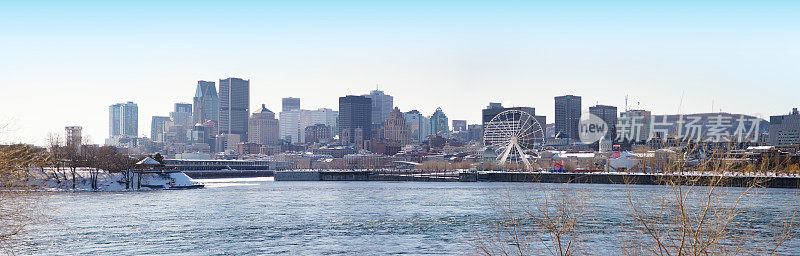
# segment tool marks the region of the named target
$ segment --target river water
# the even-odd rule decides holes
[[[586,213],[581,241],[582,252],[592,255],[615,255],[620,253],[620,240],[624,235],[629,198],[646,199],[661,191],[657,186],[630,186],[618,185],[455,182],[278,182],[262,179],[221,179],[204,181],[208,188],[194,190],[105,193],[54,193],[46,195],[47,208],[52,220],[35,227],[18,253],[24,255],[68,255],[73,254],[96,255],[256,255],[273,254],[306,255],[469,254],[475,250],[474,243],[478,237],[490,237],[497,232],[493,225],[501,214],[500,205],[505,201],[536,202],[555,191],[570,191],[580,193]],[[762,189],[755,195],[746,197],[740,208],[759,218],[742,222],[741,229],[754,231],[760,237],[769,237],[770,223],[783,212],[797,212],[797,191],[785,189]],[[800,241],[796,238],[787,242],[779,253],[785,255],[800,255]],[[738,188],[730,188],[736,194],[744,190]]]

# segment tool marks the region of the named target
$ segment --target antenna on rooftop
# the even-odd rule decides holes
[[[628,110],[628,95],[625,95],[625,112],[628,112],[629,108]]]

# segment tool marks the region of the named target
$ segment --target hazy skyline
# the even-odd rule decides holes
[[[300,97],[302,109],[338,108],[338,96],[365,94],[379,85],[402,111],[417,109],[427,116],[440,106],[450,119],[465,119],[472,124],[480,122],[480,111],[490,102],[501,102],[506,106],[530,106],[553,122],[554,96],[571,94],[583,96],[583,109],[598,103],[623,108],[625,95],[630,97],[629,106],[666,114],[700,112],[720,111],[767,116],[786,113],[799,105],[800,3],[788,1],[762,1],[749,3],[738,1],[672,1],[668,3],[561,1],[556,3],[523,1],[495,1],[484,3],[457,1],[405,1],[392,3],[361,1],[268,3],[191,1],[166,3],[151,1],[119,3],[81,1],[61,2],[26,1],[0,4],[0,27],[5,35],[0,42],[0,74],[3,92],[0,102],[0,123],[12,124],[0,136],[0,142],[22,142],[42,145],[48,132],[64,133],[64,126],[77,125],[99,145],[108,135],[108,105],[133,100],[139,107],[139,134],[148,134],[152,115],[166,116],[177,102],[191,102],[197,80],[215,81],[232,76],[251,80],[251,112],[263,103],[277,114],[283,97]]]

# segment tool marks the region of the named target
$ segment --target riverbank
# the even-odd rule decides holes
[[[190,189],[203,188],[204,185],[194,180],[189,176],[181,172],[162,172],[132,173],[127,177],[122,173],[111,173],[98,171],[93,174],[90,170],[83,168],[78,168],[75,172],[75,177],[73,182],[72,174],[70,170],[55,171],[50,169],[29,171],[29,178],[26,182],[32,187],[46,190],[61,191],[117,191],[177,189]]]
[[[470,171],[454,171],[435,173],[415,173],[368,171],[319,171],[306,170],[302,171],[275,171],[275,181],[411,181],[434,182],[521,182],[609,184],[654,185],[663,184],[664,180],[677,177],[688,178],[696,178],[701,184],[713,178],[723,177],[724,181],[719,185],[735,187],[746,187],[756,182],[759,186],[769,188],[787,188],[800,189],[800,177],[792,176],[762,176],[752,175],[746,176],[724,175],[726,176],[692,173],[680,175],[667,174],[615,173],[561,173],[539,172],[492,172]]]

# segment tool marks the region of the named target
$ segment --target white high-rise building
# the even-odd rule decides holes
[[[279,118],[279,125],[280,129],[279,133],[280,135],[280,139],[288,141],[292,143],[299,143],[301,135],[300,132],[300,116],[301,110],[297,109],[293,109],[288,111],[281,111]]]
[[[293,110],[281,113],[280,119],[281,135],[281,139],[285,139],[294,143],[305,143],[305,139],[304,132],[306,127],[313,126],[317,124],[323,124],[330,127],[332,131],[337,131],[337,123],[338,111],[326,108],[321,108],[316,110]]]
[[[109,137],[120,136],[136,137],[138,133],[138,105],[132,102],[128,102],[124,103],[120,103],[109,106]]]

